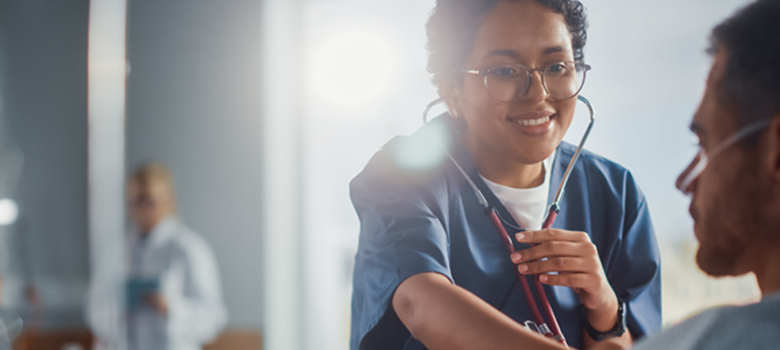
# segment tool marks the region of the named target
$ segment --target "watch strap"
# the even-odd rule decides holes
[[[618,303],[617,318],[616,322],[613,328],[606,332],[600,332],[593,328],[589,322],[587,316],[587,310],[583,305],[583,321],[585,329],[591,338],[599,342],[611,337],[620,337],[626,332],[626,306],[624,301],[618,297],[617,299]]]

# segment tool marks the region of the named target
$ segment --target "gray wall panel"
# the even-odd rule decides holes
[[[184,221],[208,240],[216,252],[229,314],[229,326],[260,328],[262,324],[261,192],[259,91],[260,87],[260,2],[252,0],[216,1],[171,0],[167,1],[139,0],[130,2],[128,32],[128,57],[131,67],[128,83],[127,136],[128,167],[132,168],[146,161],[155,160],[167,163],[173,170],[179,198],[180,214]]]
[[[20,183],[14,190],[0,193],[0,197],[11,196],[18,200],[21,218],[17,225],[4,229],[11,259],[7,273],[9,285],[3,286],[9,299],[6,303],[20,305],[19,292],[25,280],[37,286],[47,309],[44,326],[68,327],[82,324],[81,312],[84,292],[88,276],[87,225],[87,42],[88,0],[76,0],[61,2],[29,0],[23,1],[0,1],[0,95],[2,99],[0,154],[14,145],[20,148],[26,158]],[[32,246],[28,252],[22,248],[24,239]]]

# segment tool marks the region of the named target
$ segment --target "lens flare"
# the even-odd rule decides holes
[[[18,216],[18,208],[17,203],[13,200],[9,198],[0,199],[0,226],[4,226],[13,224],[17,220]]]
[[[423,171],[434,168],[443,162],[447,157],[445,149],[449,148],[449,141],[448,134],[443,123],[433,124],[433,123],[418,131],[418,135],[408,138],[399,143],[393,150],[393,155],[398,165],[405,169],[412,171]]]
[[[310,62],[307,77],[307,86],[315,97],[335,106],[347,108],[367,106],[376,103],[384,97],[388,92],[398,74],[398,49],[393,46],[387,37],[378,32],[356,28],[352,30],[335,33],[324,40],[317,46]]]

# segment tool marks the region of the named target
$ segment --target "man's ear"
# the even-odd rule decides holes
[[[449,114],[453,117],[457,118],[462,117],[462,113],[459,105],[458,94],[458,90],[454,86],[454,84],[450,81],[443,81],[438,84],[438,88],[440,96],[444,99],[448,109]]]

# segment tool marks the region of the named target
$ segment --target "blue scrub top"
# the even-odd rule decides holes
[[[445,148],[469,175],[503,219],[517,226],[510,214],[482,180],[470,155],[457,139],[466,127],[462,120],[443,115],[433,120],[409,137],[396,137],[376,153],[365,168],[350,184],[352,202],[362,223],[353,279],[351,349],[426,349],[421,343],[414,339],[395,314],[391,301],[396,288],[407,278],[423,272],[436,272],[448,277],[453,283],[468,290],[520,323],[532,319],[525,297],[516,278],[515,268],[498,233],[485,214],[472,189],[444,152]],[[583,151],[569,179],[554,228],[587,232],[597,247],[607,278],[617,295],[627,303],[627,328],[635,339],[658,330],[661,325],[660,256],[646,200],[628,170],[598,155]],[[582,304],[577,294],[568,287],[544,286],[563,332],[571,346],[582,349],[583,326]],[[567,143],[560,143],[552,170],[548,201],[551,202],[576,147]],[[527,249],[528,245],[514,242],[516,250]],[[518,230],[504,226],[511,235]]]

